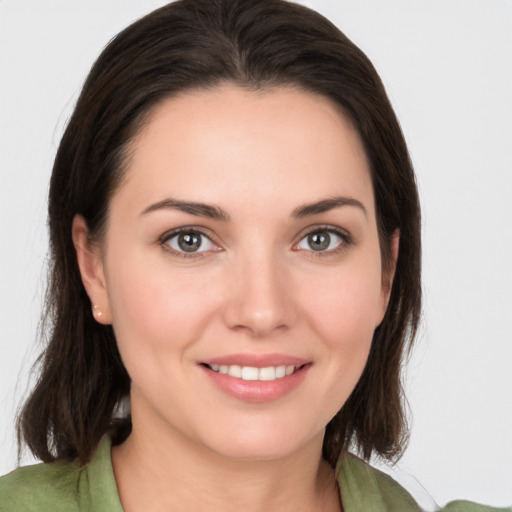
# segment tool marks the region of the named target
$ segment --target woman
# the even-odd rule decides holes
[[[406,436],[399,376],[401,358],[415,334],[420,310],[419,208],[413,172],[401,132],[378,76],[365,56],[331,24],[310,10],[282,1],[184,0],[159,9],[122,32],[103,52],[90,74],[60,146],[51,179],[49,218],[53,268],[49,303],[53,333],[42,362],[41,377],[20,418],[20,432],[30,449],[47,464],[19,470],[0,480],[1,510],[196,510],[418,510],[414,500],[396,484],[347,452],[350,446],[366,459],[375,454],[390,459],[401,454]],[[483,510],[487,508],[458,503],[446,510]]]

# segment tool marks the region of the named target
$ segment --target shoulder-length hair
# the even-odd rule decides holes
[[[214,87],[227,82],[251,90],[288,84],[332,99],[352,122],[362,140],[371,171],[384,276],[392,266],[391,241],[394,231],[400,231],[400,247],[389,305],[384,320],[375,331],[368,360],[360,380],[344,406],[327,425],[323,447],[324,457],[333,467],[341,451],[351,446],[367,458],[374,454],[390,459],[400,455],[407,437],[400,372],[404,356],[415,335],[420,317],[421,296],[420,273],[420,212],[414,174],[402,132],[379,77],[366,55],[328,20],[311,10],[284,0],[178,0],[151,13],[119,33],[103,51],[90,72],[64,134],[55,159],[49,196],[50,274],[46,303],[47,346],[38,361],[39,378],[18,419],[18,437],[43,461],[74,458],[83,464],[89,460],[101,437],[108,431],[118,443],[130,433],[130,417],[117,419],[119,406],[129,396],[130,380],[121,360],[112,327],[96,324],[91,313],[91,305],[81,281],[71,236],[72,220],[77,213],[85,217],[92,239],[101,239],[111,197],[122,179],[127,148],[152,109],[165,99],[185,90]]]

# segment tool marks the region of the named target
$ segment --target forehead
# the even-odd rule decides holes
[[[214,89],[188,91],[164,101],[153,110],[131,145],[125,179],[120,192],[134,204],[142,204],[161,199],[166,195],[206,202],[229,200],[232,204],[258,203],[262,207],[279,203],[290,207],[316,199],[339,195],[356,195],[373,207],[373,193],[367,160],[359,135],[337,105],[328,98],[291,87],[279,87],[255,91],[251,91],[231,85],[224,85]]]

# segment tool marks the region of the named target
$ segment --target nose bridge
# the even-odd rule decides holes
[[[226,323],[232,328],[249,331],[253,336],[261,336],[266,335],[277,329],[281,329],[290,326],[293,321],[293,307],[289,291],[286,286],[286,272],[284,260],[272,247],[253,247],[251,249],[237,255],[234,261],[230,280],[231,290],[225,312]]]

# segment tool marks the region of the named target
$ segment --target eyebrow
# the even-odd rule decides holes
[[[210,218],[214,220],[227,221],[231,220],[229,214],[219,207],[199,202],[184,201],[168,198],[153,204],[142,211],[141,216],[162,209],[172,209],[193,215]],[[363,204],[358,200],[350,197],[343,197],[339,196],[321,200],[316,202],[302,205],[293,210],[291,216],[295,218],[302,218],[319,214],[344,206],[351,206],[360,209],[367,217],[367,211]]]
[[[345,206],[351,206],[360,209],[367,218],[367,211],[364,205],[359,200],[349,197],[338,196],[321,200],[314,203],[307,204],[297,207],[292,213],[292,217],[298,218],[302,218],[319,214],[329,211],[333,209]]]
[[[215,220],[228,221],[230,217],[225,211],[218,207],[198,202],[182,201],[170,198],[158,202],[151,205],[144,210],[143,209],[142,215],[158,210],[165,209],[172,209],[181,211],[193,215],[210,218]]]

